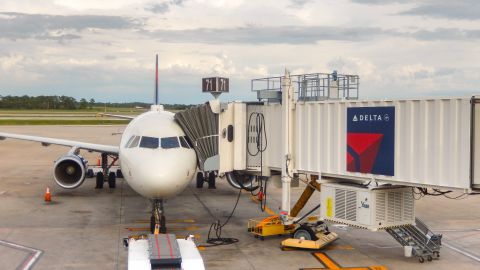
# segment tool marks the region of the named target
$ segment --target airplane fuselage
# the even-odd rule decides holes
[[[121,169],[124,177],[128,183],[136,192],[145,197],[152,199],[165,199],[176,195],[185,189],[195,174],[197,158],[194,151],[180,126],[175,122],[173,113],[167,112],[157,107],[148,112],[141,114],[130,122],[123,133],[121,140],[119,154]]]

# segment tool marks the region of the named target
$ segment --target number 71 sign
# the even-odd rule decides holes
[[[229,79],[227,78],[216,77],[213,77],[209,78],[203,78],[202,81],[202,92],[221,93],[225,92],[229,92]]]

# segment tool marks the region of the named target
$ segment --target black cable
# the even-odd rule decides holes
[[[413,190],[414,196],[415,197],[413,198],[417,200],[425,196],[444,196],[445,198],[457,200],[458,199],[464,199],[470,195],[480,195],[480,193],[463,193],[457,196],[453,197],[446,195],[448,194],[454,192],[450,190],[444,191],[434,188],[432,189],[433,193],[428,191],[428,190],[429,189],[425,188],[418,187],[416,188],[418,192],[415,191],[415,187]],[[417,199],[415,195],[419,195],[421,196]]]
[[[263,213],[266,209],[267,193],[267,180],[263,180],[263,152],[267,150],[268,144],[268,140],[265,125],[266,127],[264,113],[253,112],[249,115],[247,137],[250,141],[250,132],[255,132],[254,136],[256,145],[255,153],[250,152],[250,147],[247,146],[247,151],[249,155],[253,157],[259,155],[260,155],[260,186],[259,191],[255,194],[252,189],[250,192],[252,196],[257,196],[261,192],[263,193],[263,197],[260,201],[260,208]],[[253,117],[255,117],[255,129],[252,131],[251,125]]]
[[[209,229],[209,230],[206,242],[210,245],[199,245],[202,247],[210,247],[222,245],[227,245],[231,244],[236,243],[239,241],[237,238],[225,237],[221,237],[223,227],[226,226],[232,217],[235,211],[239,201],[241,195],[242,189],[240,189],[237,197],[236,202],[232,211],[223,224],[220,223],[220,220],[216,220],[218,221],[212,223]],[[211,236],[212,228],[215,232],[215,238],[212,238]]]

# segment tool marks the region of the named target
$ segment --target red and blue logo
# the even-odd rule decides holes
[[[347,156],[346,161],[347,171],[392,176],[394,175],[394,145],[395,123],[395,107],[390,106],[388,107],[353,107],[347,108]]]

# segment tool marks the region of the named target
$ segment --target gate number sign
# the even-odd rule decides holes
[[[213,77],[209,78],[203,78],[202,81],[202,92],[219,92],[217,93],[229,92],[229,79],[227,78],[216,77]]]

